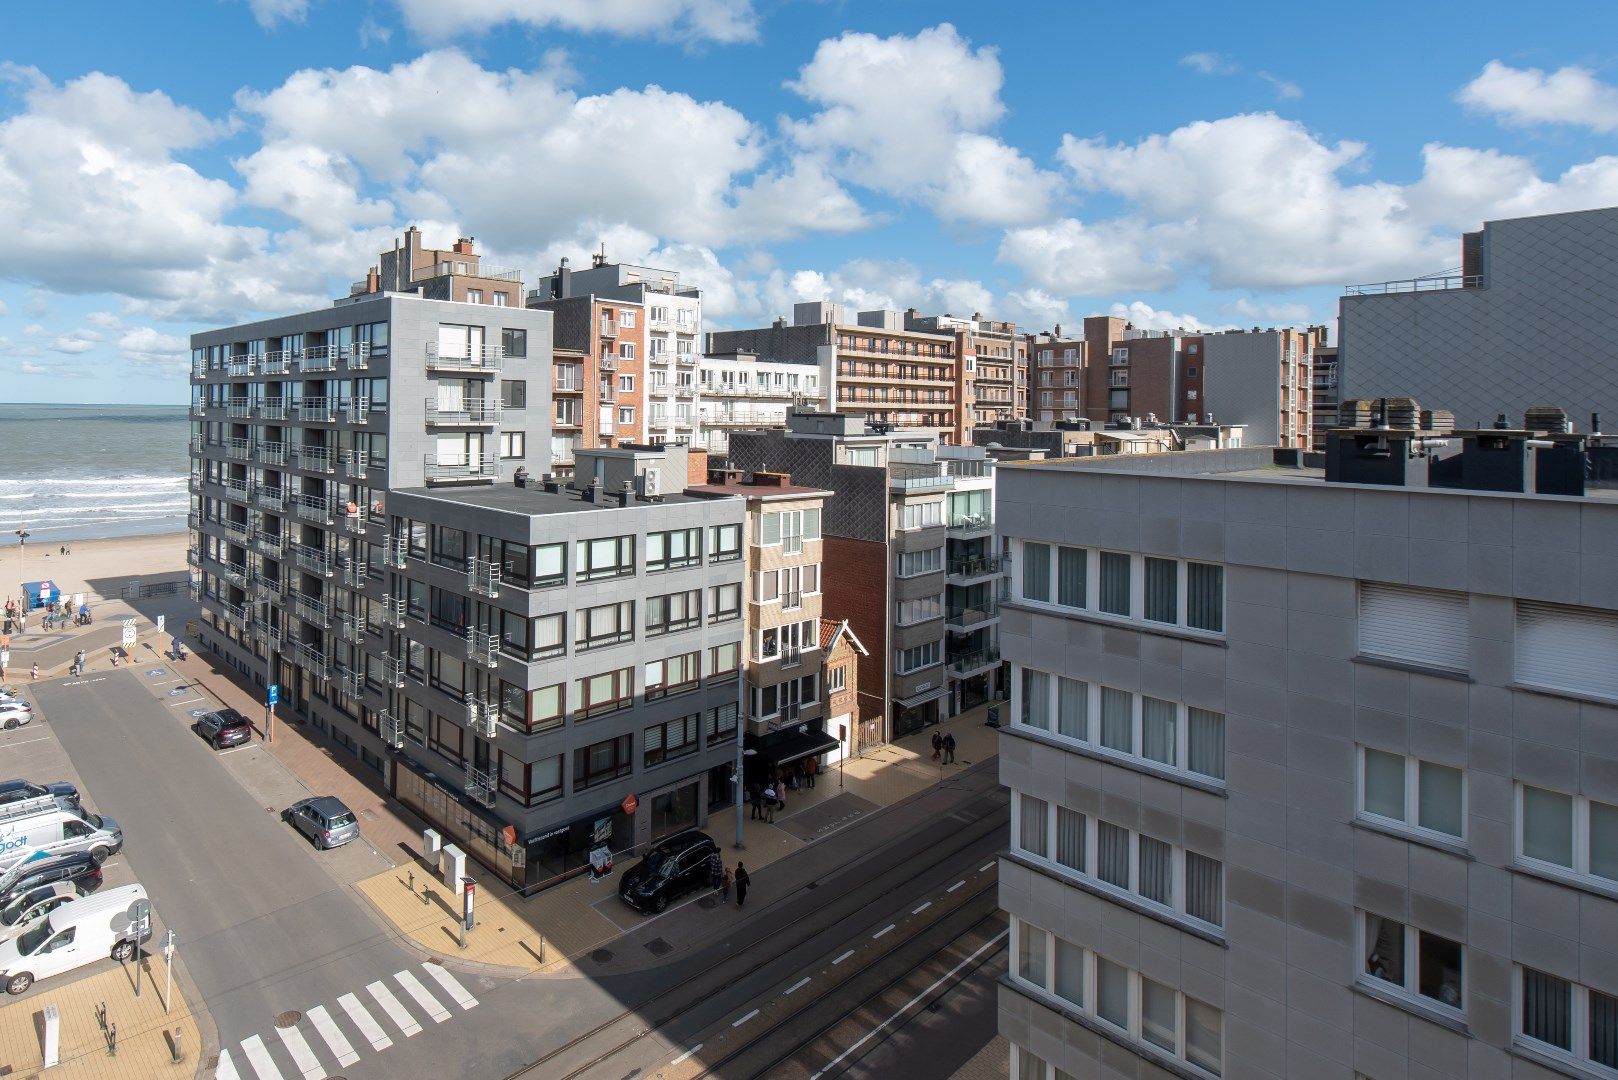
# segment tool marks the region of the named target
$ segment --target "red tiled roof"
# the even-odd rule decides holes
[[[821,618],[819,622],[819,647],[823,650],[829,649],[842,624],[840,620]]]

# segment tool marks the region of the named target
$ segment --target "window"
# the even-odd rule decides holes
[[[939,501],[921,503],[906,503],[901,507],[900,518],[900,528],[904,530],[912,530],[942,525],[943,504]]]
[[[588,581],[611,577],[632,575],[634,571],[634,536],[618,536],[577,542],[575,549],[575,572],[577,581]]]
[[[1032,855],[1044,858],[1049,856],[1048,830],[1049,804],[1043,800],[1024,794],[1017,794],[1018,812],[1017,821],[1018,827],[1014,845]]]
[[[710,587],[709,623],[717,623],[737,619],[741,617],[742,586],[739,582],[714,586]]]
[[[1050,727],[1049,704],[1050,674],[1025,667],[1021,669],[1022,677],[1022,688],[1020,722],[1025,726],[1048,731]]]
[[[897,651],[895,665],[895,672],[902,675],[941,663],[942,642],[930,642],[913,648]]]
[[[1026,542],[1022,543],[1022,568],[1023,594],[1024,598],[1040,602],[1049,602],[1051,598],[1050,589],[1050,545],[1041,543]]]
[[[575,681],[578,719],[587,719],[629,707],[633,702],[633,668],[622,668]]]
[[[904,578],[939,572],[943,567],[944,548],[941,546],[917,551],[899,553],[897,561],[897,576]]]
[[[623,643],[634,639],[634,601],[621,601],[579,610],[576,614],[576,645],[580,650],[584,650]]]
[[[1547,869],[1579,876],[1610,886],[1618,882],[1618,806],[1590,799],[1522,784],[1518,789],[1518,807],[1517,854],[1519,858]]]
[[[573,789],[577,791],[627,775],[632,771],[631,752],[632,735],[623,735],[575,750]]]
[[[566,543],[556,543],[535,546],[532,550],[533,556],[533,587],[547,587],[566,583]]]
[[[1535,969],[1522,967],[1518,1033],[1535,1048],[1577,1062],[1618,1069],[1618,998]]]
[[[635,388],[635,376],[628,374],[619,375],[618,382],[618,390],[622,393],[633,393]]]
[[[943,606],[942,593],[907,601],[899,601],[896,605],[896,626],[906,626],[943,617]]]
[[[643,733],[643,764],[648,767],[676,760],[696,752],[701,746],[699,733],[702,717],[702,713],[696,713],[646,728]]]
[[[709,526],[709,562],[732,561],[741,558],[742,527],[739,523]]]
[[[1365,975],[1407,996],[1419,997],[1456,1011],[1464,1009],[1463,946],[1459,943],[1372,913],[1365,913],[1363,950]]]
[[[729,702],[710,711],[707,718],[706,729],[706,741],[709,746],[734,739],[737,729],[739,711],[736,702]]]
[[[632,328],[636,326],[637,312],[633,309],[625,308],[620,310],[619,315],[620,325],[626,328]]]
[[[648,533],[646,537],[646,570],[650,573],[698,565],[701,560],[701,528],[690,528],[663,532]]]
[[[1612,660],[1618,653],[1618,617],[1608,613],[1519,600],[1516,607],[1515,678],[1521,684],[1610,700],[1618,699],[1618,667]]]
[[[804,541],[820,539],[820,510],[815,508],[801,510],[767,513],[760,516],[760,543],[767,546],[779,544],[785,554],[795,554],[801,552]]]
[[[648,637],[698,627],[701,622],[701,591],[696,589],[650,597],[646,600],[646,631]]]
[[[504,409],[525,409],[527,400],[526,380],[502,380],[500,387],[500,403]],[[524,331],[516,331],[515,333],[526,335]],[[507,355],[513,355],[508,346]],[[515,332],[507,330],[507,336]]]
[[[1132,614],[1131,597],[1131,557],[1125,554],[1112,552],[1101,552],[1099,556],[1100,586],[1099,607],[1102,612],[1128,617]]]
[[[525,431],[507,431],[503,430],[499,434],[499,440],[500,456],[505,459],[521,458],[525,457]]]
[[[636,351],[634,343],[626,342],[620,344],[618,348],[618,355],[620,359],[629,360],[634,360],[636,356]]]
[[[461,728],[445,717],[430,713],[428,747],[450,760],[459,763],[464,761],[463,740],[464,732]]]
[[[828,673],[828,688],[830,693],[836,693],[846,690],[847,681],[847,665],[839,665],[830,669]]]
[[[491,294],[491,302],[496,306],[507,306],[508,302],[507,293],[496,291]]]
[[[632,407],[620,407],[618,410],[618,424],[627,426],[635,423],[635,409]]]
[[[644,692],[648,700],[659,698],[692,690],[698,686],[701,675],[701,653],[696,650],[645,664],[644,679]]]
[[[1454,671],[1466,671],[1468,664],[1468,603],[1465,594],[1361,582],[1359,588],[1358,648],[1365,655]]]
[[[479,304],[483,302],[483,292],[479,289],[466,289],[466,303]]]
[[[1464,835],[1464,775],[1462,770],[1366,747],[1361,748],[1361,815],[1460,839]]]
[[[1057,547],[1058,560],[1057,603],[1063,606],[1081,608],[1086,607],[1087,579],[1087,552],[1083,548]]]
[[[1175,560],[1148,557],[1144,557],[1145,585],[1145,620],[1173,624],[1178,622],[1178,564]]]
[[[432,529],[433,539],[432,562],[458,569],[464,569],[468,552],[467,535],[466,531],[435,524]]]
[[[728,678],[734,675],[740,666],[740,642],[731,642],[709,648],[708,678]]]

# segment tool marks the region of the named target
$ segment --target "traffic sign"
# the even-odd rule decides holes
[[[152,937],[151,906],[149,900],[136,900],[131,906],[128,912],[131,926],[138,941],[143,944]]]
[[[272,707],[278,704],[279,696],[279,688],[278,684],[271,684],[267,690],[267,704]]]
[[[165,629],[166,615],[159,614],[156,618],[156,632],[159,636],[164,633]]]
[[[136,620],[132,619],[123,620],[121,644],[125,646],[130,646],[135,644],[137,639]]]

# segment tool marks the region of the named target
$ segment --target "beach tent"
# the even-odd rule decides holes
[[[61,594],[54,582],[47,580],[23,583],[23,588],[27,609],[42,608],[50,603],[61,599]]]

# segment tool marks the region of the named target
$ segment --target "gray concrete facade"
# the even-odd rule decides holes
[[[1575,690],[1535,689],[1523,680],[1522,603],[1565,605],[1577,617],[1610,620],[1618,608],[1618,501],[1326,483],[1317,473],[1271,467],[1268,451],[1236,450],[1002,467],[997,471],[996,522],[1012,553],[1011,598],[1002,605],[1001,648],[1012,666],[1011,722],[1001,730],[1000,776],[1013,793],[1013,840],[1001,863],[1001,906],[1012,916],[1011,973],[1000,986],[1000,1030],[1012,1042],[1012,1079],[1208,1077],[1396,1080],[1419,1077],[1529,1078],[1613,1076],[1584,1039],[1611,1021],[1579,1009],[1618,996],[1618,881],[1553,870],[1521,853],[1524,786],[1618,807],[1618,701]],[[1128,556],[1140,591],[1146,558],[1223,568],[1223,619],[1218,632],[1162,623],[1127,617],[1097,611],[1099,553]],[[1380,586],[1460,599],[1460,662],[1452,669],[1379,658],[1364,651],[1363,594]],[[1460,836],[1389,821],[1367,810],[1366,753],[1406,762],[1406,795],[1435,776],[1461,776]],[[1023,564],[1043,555],[1029,543],[1085,549],[1089,562],[1087,607],[1024,600]],[[1566,1054],[1525,1032],[1525,969],[1570,987],[1576,1044]],[[1410,973],[1403,987],[1368,973],[1371,915],[1407,929]],[[1200,725],[1222,716],[1222,775],[1194,770],[1186,726],[1194,712]],[[1132,751],[1106,747],[1106,691],[1137,703]],[[1429,985],[1414,971],[1429,934],[1458,947],[1459,964]],[[1192,916],[1189,852],[1217,866],[1216,904]],[[1025,669],[1050,674],[1045,727],[1023,722]],[[1147,750],[1146,701],[1175,715],[1178,750]],[[1174,886],[1156,903],[1140,837],[1169,849]],[[1124,835],[1131,878],[1122,888],[1102,880],[1105,845]],[[1126,990],[1122,1028],[1103,1020],[1103,973]],[[1061,829],[1084,814],[1089,847],[1070,870]],[[1065,712],[1058,677],[1086,683],[1087,720]],[[1048,823],[1043,841],[1019,818],[1027,799],[1030,811]],[[1029,967],[1018,952],[1028,941],[1041,953]],[[1148,1005],[1171,1026],[1148,1024]]]
[[[1486,423],[1502,412],[1518,423],[1524,410],[1534,405],[1554,405],[1581,419],[1591,411],[1613,415],[1618,406],[1618,217],[1618,207],[1485,222],[1476,262],[1466,267],[1465,276],[1354,287],[1340,301],[1340,379],[1343,399],[1412,396],[1424,407],[1451,409],[1462,427]]]

